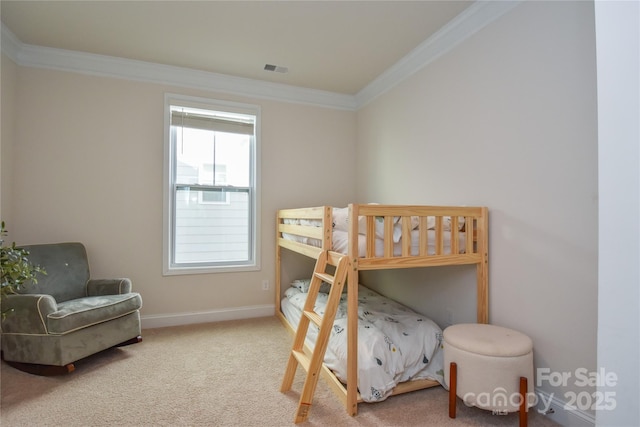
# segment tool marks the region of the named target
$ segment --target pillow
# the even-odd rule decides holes
[[[333,229],[349,232],[349,207],[343,208],[332,208],[333,222]],[[359,229],[362,234],[362,230],[366,229],[366,222],[365,218],[361,216],[358,221]]]
[[[345,231],[348,231],[348,208],[332,208],[333,222],[333,229]]]
[[[446,216],[442,217],[443,225],[443,231],[451,231],[451,216]],[[435,230],[436,218],[433,216],[429,216],[427,219],[427,228],[431,230]],[[458,229],[460,230],[464,227],[465,221],[465,217],[458,217]],[[416,225],[414,229],[418,228]]]
[[[458,223],[459,227],[458,229],[461,230],[465,227],[465,218],[463,217],[459,217]]]
[[[392,230],[393,240],[394,243],[398,243],[402,236],[402,217],[394,217],[392,222],[393,232]],[[375,233],[376,237],[383,239],[384,237],[384,217],[375,217]],[[419,225],[419,217],[411,216],[411,229],[416,229]],[[365,235],[366,229],[366,220],[362,221],[363,224],[360,228],[360,233]]]
[[[300,289],[293,287],[289,287],[285,292],[285,296],[289,299],[293,297],[295,295],[301,293]]]
[[[321,227],[322,227],[322,220],[314,219],[300,219],[300,225],[306,226]]]
[[[304,293],[308,293],[310,286],[311,279],[299,279],[295,280],[291,283],[291,287],[298,289]],[[319,292],[328,294],[331,288],[330,284],[323,281],[320,287]]]

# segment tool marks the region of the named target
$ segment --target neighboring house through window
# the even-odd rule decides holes
[[[164,236],[164,274],[175,274],[246,270],[254,270],[259,268],[257,223],[258,217],[257,158],[259,113],[259,107],[249,105],[167,94],[165,98],[165,171]]]

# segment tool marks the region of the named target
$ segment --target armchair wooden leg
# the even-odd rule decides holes
[[[528,385],[528,381],[526,377],[520,377],[520,395],[521,401],[520,399],[519,416],[519,427],[527,427],[528,422],[527,415],[527,399]]]
[[[115,347],[120,347],[134,344],[139,343],[142,341],[142,337],[141,336],[137,336],[121,343],[116,345]]]
[[[4,356],[1,352],[1,357],[3,361],[14,368],[27,373],[42,376],[56,376],[69,374],[75,370],[75,365],[72,363],[62,366],[48,365],[34,364],[11,361],[4,360]]]
[[[450,362],[449,398],[449,418],[456,418],[456,414],[457,382],[457,364],[454,362]]]
[[[8,361],[4,359],[4,353],[0,351],[0,358],[10,366],[21,371],[36,375],[45,376],[55,376],[68,374],[74,371],[75,367],[74,362],[63,366],[49,365],[35,364],[12,361]],[[120,347],[135,344],[141,342],[143,337],[137,336],[114,346],[115,347]]]

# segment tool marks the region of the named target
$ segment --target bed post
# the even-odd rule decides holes
[[[477,234],[478,238],[477,245],[477,250],[482,259],[476,266],[477,270],[477,323],[489,323],[489,317],[488,280],[488,208],[482,207],[482,216],[477,219]]]
[[[332,241],[333,227],[333,211],[331,206],[324,206],[323,211],[323,220],[322,222],[324,238],[322,240],[322,251],[329,251],[333,249]]]
[[[275,241],[276,245],[276,261],[275,284],[275,312],[276,316],[282,319],[281,309],[280,305],[281,293],[281,247],[279,243],[280,235],[280,214],[278,210],[276,213],[276,237]]]
[[[358,205],[354,204],[349,204],[349,242],[348,253],[350,264],[350,268],[347,279],[348,288],[347,300],[348,298],[347,315],[347,393],[346,408],[349,415],[355,416],[357,413],[358,358],[358,265]]]

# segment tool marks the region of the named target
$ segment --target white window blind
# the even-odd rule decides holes
[[[171,110],[171,125],[188,128],[239,134],[246,135],[254,135],[254,118],[236,115],[233,117],[216,116],[214,111],[209,115],[199,114],[192,109],[176,106],[176,110]]]

